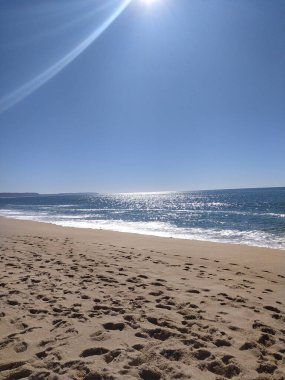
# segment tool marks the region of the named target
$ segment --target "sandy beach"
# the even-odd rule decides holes
[[[64,228],[49,224],[0,218],[1,259],[0,358],[0,379],[83,379],[87,380],[114,379],[189,379],[206,380],[215,379],[280,380],[285,378],[284,364],[285,360],[285,251],[234,245],[200,242],[87,229]]]

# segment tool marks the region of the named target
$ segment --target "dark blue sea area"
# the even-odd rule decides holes
[[[133,193],[99,194],[95,193],[42,195],[26,197],[21,196],[0,198],[0,215],[6,217],[43,222],[53,223],[58,225],[109,230],[167,237],[239,244],[280,249],[285,249],[285,187],[281,188],[269,188],[203,191],[176,192]]]

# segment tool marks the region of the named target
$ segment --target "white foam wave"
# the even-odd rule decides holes
[[[268,214],[263,214],[265,215],[277,217],[281,218],[285,218],[285,214],[270,213],[266,213]]]
[[[159,211],[166,212],[167,214],[171,213],[176,214],[174,213],[195,214],[203,214],[207,213],[216,214],[230,214],[248,216],[269,216],[279,218],[285,218],[285,214],[273,213],[259,213],[247,212],[231,210],[215,210],[199,209],[201,210],[195,209],[190,210],[184,209],[178,209],[156,208],[149,208],[144,210],[148,212],[155,211]],[[79,212],[83,211],[88,212],[97,212],[104,211],[102,212],[122,213],[130,211],[131,212],[137,211],[137,208],[119,208],[121,209],[115,208],[71,208],[70,211],[74,211]],[[56,207],[70,207],[66,205],[64,206],[50,206],[50,208]],[[44,208],[46,207],[41,207]]]
[[[175,226],[168,222],[159,222],[155,221],[149,222],[134,222],[119,220],[85,220],[89,217],[94,217],[94,215],[87,214],[79,216],[58,215],[54,216],[43,212],[35,214],[9,210],[0,210],[0,215],[10,218],[50,223],[66,227],[70,227],[96,229],[109,230],[114,231],[156,236],[181,239],[185,239],[216,242],[222,243],[239,244],[252,246],[272,248],[285,250],[285,233],[283,237],[261,231],[254,230],[250,231],[243,231],[227,229],[223,230],[211,228],[180,228]]]
[[[34,212],[30,212],[26,211],[24,212],[12,210],[0,210],[0,216],[17,219],[24,220],[32,220],[42,222],[54,223],[54,222],[68,219],[70,221],[79,219],[81,220],[85,218],[95,217],[94,216],[94,214],[69,215],[60,215],[62,214],[53,215],[47,212],[43,211],[38,211],[36,215]]]
[[[100,218],[100,214],[96,215],[88,213],[80,215],[52,215],[46,212],[42,211],[36,213],[32,212],[11,210],[0,210],[0,215],[5,217],[24,220],[31,220],[41,222],[50,223],[66,227],[88,228],[140,234],[174,238],[179,239],[185,239],[235,244],[243,244],[251,246],[263,247],[279,249],[285,249],[285,233],[283,237],[261,231],[254,230],[252,231],[244,231],[225,229],[225,230],[210,228],[183,228],[177,227],[168,222],[160,222],[156,221],[148,222],[132,222],[120,220],[102,220],[86,219],[96,217]]]
[[[279,249],[285,249],[285,236],[283,239],[274,235],[260,231],[249,231],[227,230],[196,228],[179,228],[166,222],[129,222],[118,220],[91,220],[89,221],[78,221],[74,222],[70,221],[60,222],[56,222],[56,224],[68,227],[99,229],[140,234],[183,239],[218,242],[223,243],[238,244]]]

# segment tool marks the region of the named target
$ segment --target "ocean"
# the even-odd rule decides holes
[[[117,231],[175,238],[247,245],[280,249],[285,249],[285,187],[281,188],[269,188],[204,191],[139,193],[95,194],[71,194],[43,195],[27,197],[0,198],[0,216],[51,223],[64,226],[110,230]]]

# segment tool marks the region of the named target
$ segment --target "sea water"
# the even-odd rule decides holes
[[[285,188],[261,188],[259,189],[247,189],[181,192],[131,193],[105,194],[90,193],[86,194],[64,194],[9,198],[0,198],[0,216],[51,223],[63,226],[109,230],[158,236],[216,242],[240,244],[281,249],[285,249]]]

